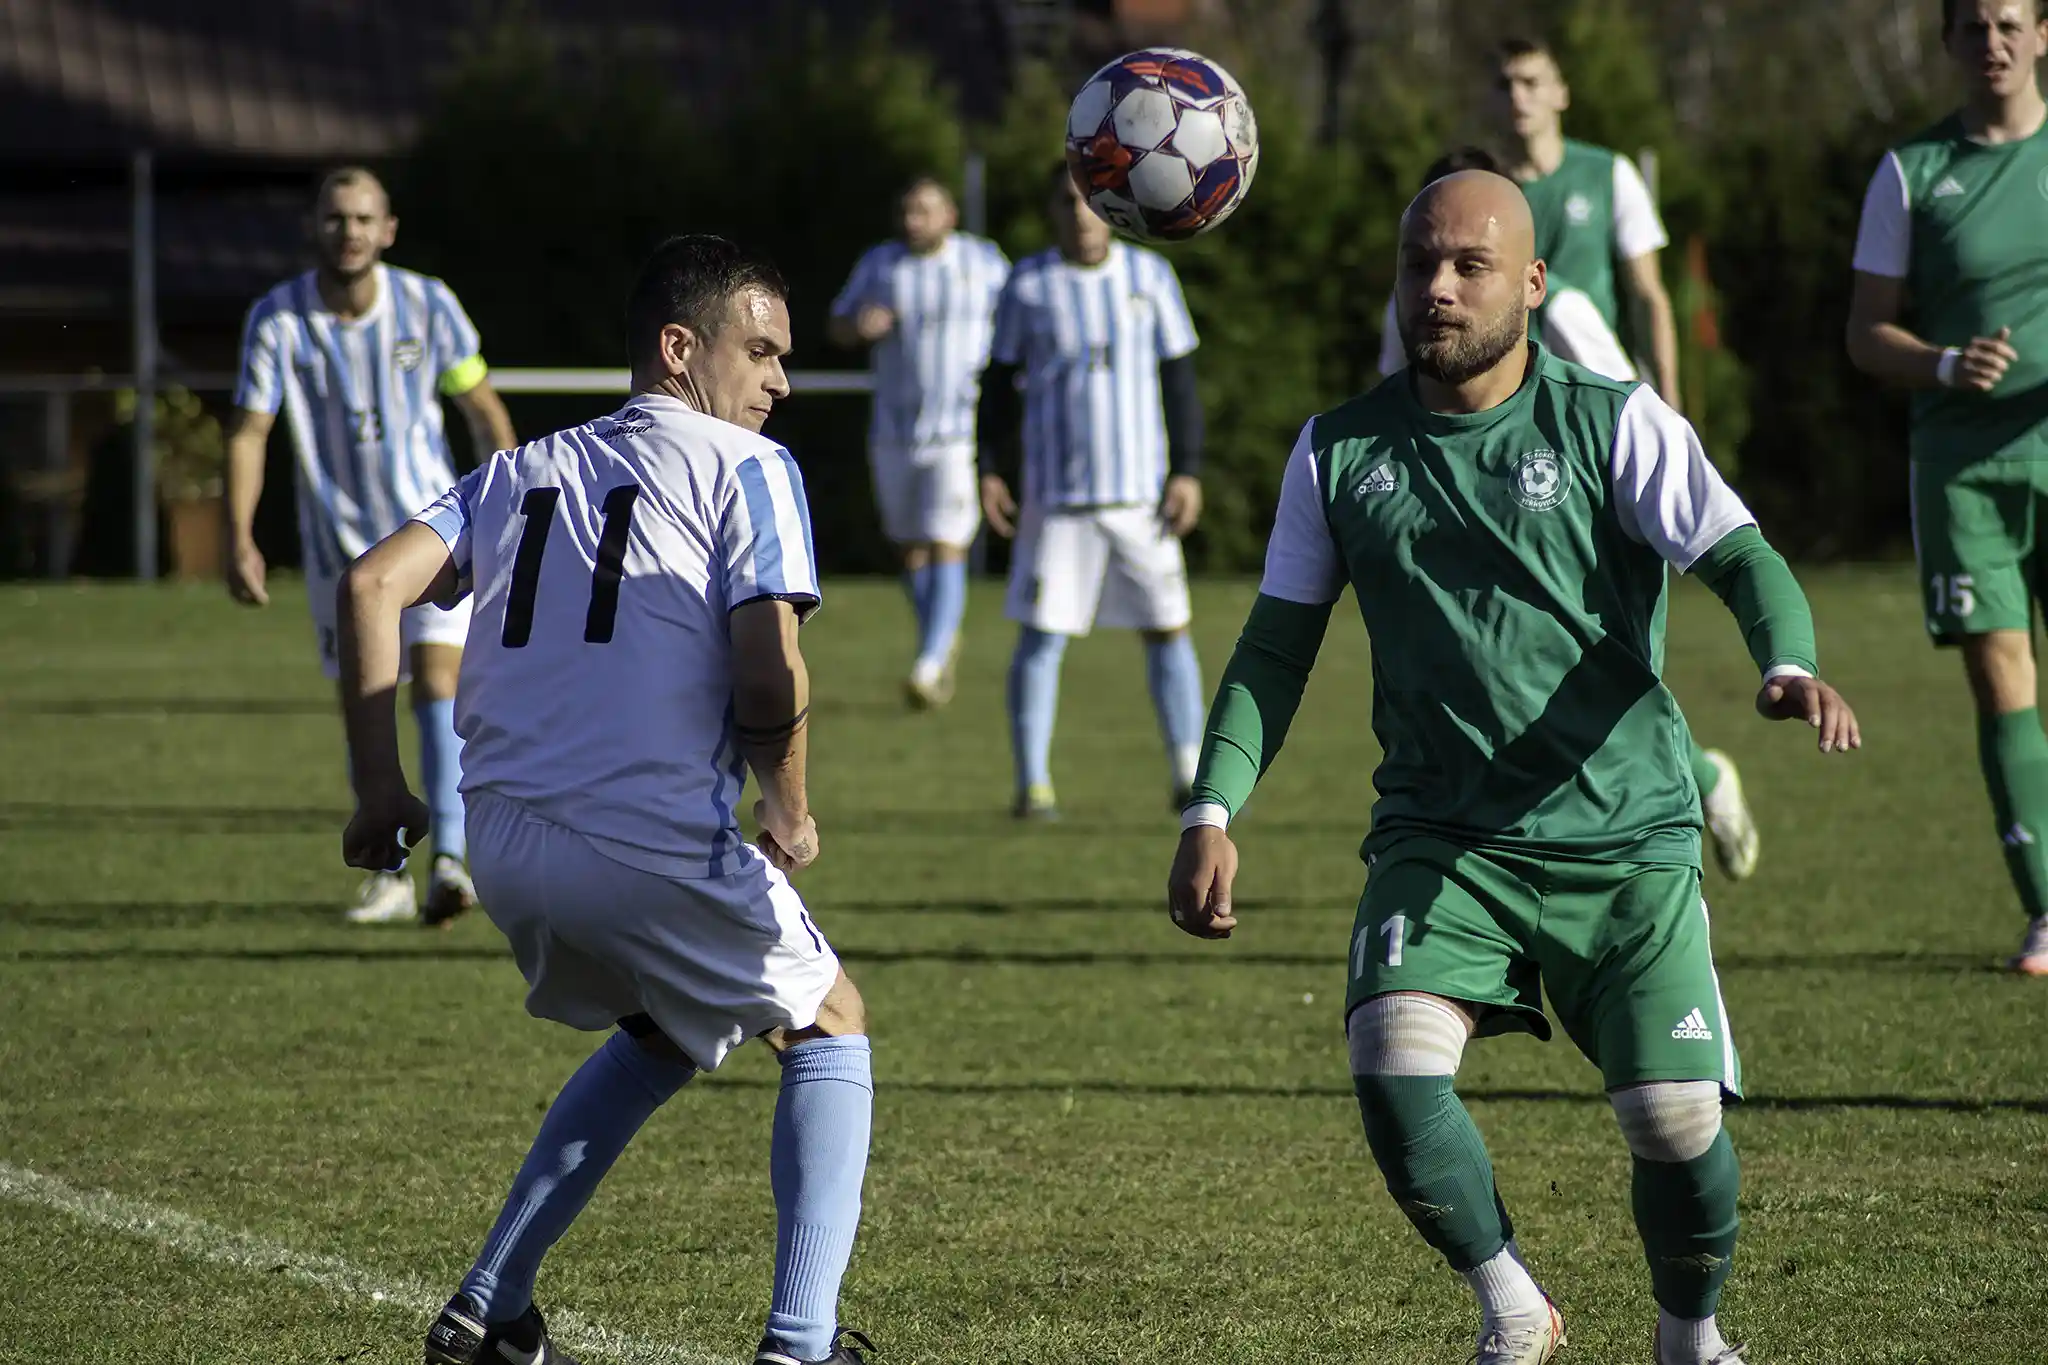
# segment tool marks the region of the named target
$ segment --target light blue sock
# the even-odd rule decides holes
[[[1192,785],[1194,765],[1207,719],[1199,663],[1190,635],[1184,631],[1163,642],[1146,642],[1146,658],[1148,685],[1171,762],[1176,786]]]
[[[1019,792],[1033,786],[1050,784],[1049,755],[1057,709],[1059,672],[1068,637],[1025,627],[1021,628],[1009,675],[1007,698]]]
[[[935,580],[935,565],[928,560],[922,566],[904,573],[906,592],[913,608],[918,636],[920,643],[929,636]]]
[[[421,746],[421,768],[424,797],[432,819],[434,853],[466,860],[465,809],[460,793],[462,744],[454,726],[455,704],[452,699],[415,700],[414,710]]]
[[[930,567],[931,585],[926,612],[922,620],[920,654],[917,662],[920,667],[943,668],[958,636],[966,607],[968,589],[967,566],[964,561],[935,562]]]
[[[628,1142],[648,1118],[694,1076],[695,1068],[686,1062],[656,1056],[623,1032],[615,1032],[572,1076],[551,1105],[505,1205],[461,1290],[476,1303],[486,1323],[507,1322],[523,1314],[531,1302],[534,1280],[542,1257],[573,1222]]]
[[[778,1213],[777,1256],[774,1287],[763,1346],[811,1362],[830,1355],[837,1333],[838,1292],[857,1232],[870,1135],[873,1091],[870,1043],[864,1035],[817,1039],[794,1046],[781,1054],[782,1080],[774,1121],[770,1174]]]

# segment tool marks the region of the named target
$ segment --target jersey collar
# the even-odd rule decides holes
[[[1444,435],[1481,429],[1515,417],[1529,406],[1541,375],[1548,363],[1548,352],[1532,337],[1529,342],[1529,363],[1522,383],[1506,401],[1490,409],[1475,413],[1441,413],[1430,410],[1419,399],[1412,365],[1405,373],[1403,389],[1415,423],[1424,432],[1435,435]]]

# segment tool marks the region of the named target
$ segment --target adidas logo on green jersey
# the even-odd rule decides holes
[[[1382,463],[1370,472],[1354,489],[1354,499],[1362,498],[1369,494],[1383,494],[1398,491],[1398,480],[1390,463]]]

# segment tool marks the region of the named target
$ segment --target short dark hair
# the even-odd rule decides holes
[[[923,173],[914,176],[905,182],[899,194],[899,199],[906,199],[916,192],[929,188],[937,191],[949,201],[955,198],[952,188],[942,178],[935,174]]]
[[[1941,34],[1945,40],[1952,31],[1956,18],[1957,0],[1941,0]],[[2048,12],[2043,11],[2043,0],[2034,0],[2034,12],[2037,23],[2048,18]]]
[[[672,323],[688,327],[700,337],[709,339],[723,322],[726,302],[737,292],[754,286],[786,301],[789,289],[779,270],[766,257],[746,251],[728,239],[707,233],[672,236],[656,248],[640,271],[629,298],[625,321],[630,358],[636,363],[654,349],[661,330]]]
[[[1425,172],[1421,184],[1421,189],[1446,176],[1462,171],[1478,170],[1501,174],[1503,169],[1497,157],[1485,148],[1474,145],[1466,145],[1454,149],[1437,158]]]
[[[1522,35],[1505,37],[1494,46],[1494,57],[1496,65],[1503,66],[1512,61],[1531,56],[1545,56],[1557,65],[1556,53],[1548,42],[1540,38]],[[1945,0],[1946,4],[1953,0]]]

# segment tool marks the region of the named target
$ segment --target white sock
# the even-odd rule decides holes
[[[1199,762],[1199,745],[1185,745],[1172,748],[1169,755],[1174,784],[1178,788],[1190,787],[1194,784]]]
[[[1480,1300],[1485,1322],[1489,1327],[1503,1327],[1528,1330],[1542,1327],[1549,1319],[1544,1295],[1510,1246],[1475,1268],[1460,1272]]]
[[[1715,1317],[1711,1315],[1701,1319],[1689,1319],[1676,1316],[1659,1308],[1659,1365],[1709,1365],[1729,1348],[1719,1332]]]

